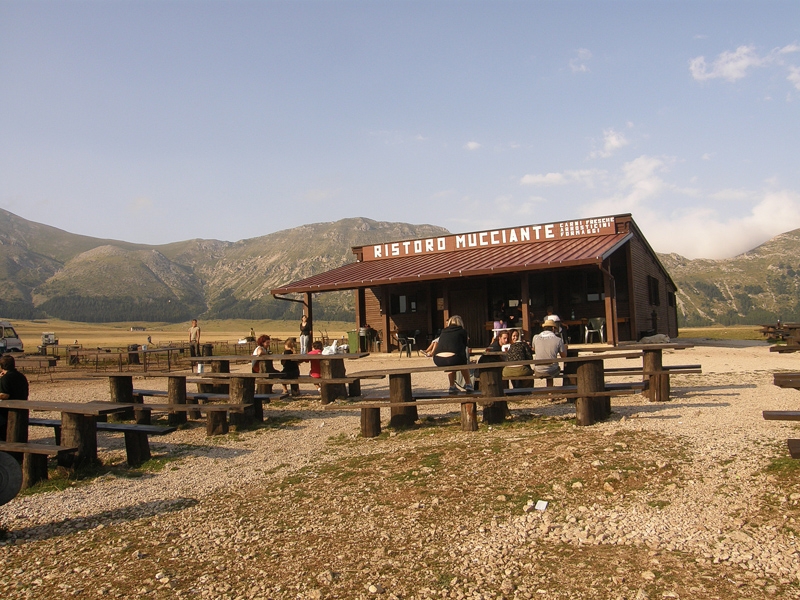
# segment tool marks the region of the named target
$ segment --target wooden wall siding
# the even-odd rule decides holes
[[[638,338],[640,332],[652,329],[652,314],[654,310],[658,316],[657,333],[666,334],[672,338],[678,336],[677,325],[677,314],[676,307],[670,307],[668,300],[668,291],[674,291],[674,287],[669,282],[659,264],[639,238],[635,237],[630,241],[631,247],[631,261],[633,281],[633,309],[636,315],[635,319],[637,330],[631,333]],[[659,283],[659,290],[660,304],[656,306],[650,304],[648,281],[648,276],[655,278]]]
[[[365,306],[364,315],[364,322],[358,325],[363,326],[369,325],[378,332],[379,340],[386,340],[385,329],[385,321],[384,317],[381,313],[379,300],[381,292],[380,288],[366,288],[364,292],[364,302]],[[386,350],[386,342],[382,341],[381,349]]]

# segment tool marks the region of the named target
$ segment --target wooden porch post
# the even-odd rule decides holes
[[[522,274],[521,289],[521,301],[522,305],[519,310],[522,314],[522,321],[521,325],[523,330],[523,335],[526,340],[531,340],[530,333],[531,333],[529,309],[530,309],[529,300],[529,273],[525,272]]]

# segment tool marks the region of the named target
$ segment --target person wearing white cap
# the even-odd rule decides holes
[[[556,321],[549,318],[543,322],[543,331],[532,339],[532,347],[534,355],[534,359],[539,360],[545,359],[552,360],[559,357],[563,358],[567,358],[567,350],[563,341],[555,332],[558,325]],[[559,364],[555,362],[548,365],[536,365],[533,372],[537,375],[546,377],[546,387],[553,387],[553,378],[559,375],[561,371]]]

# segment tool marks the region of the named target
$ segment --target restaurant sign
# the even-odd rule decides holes
[[[429,238],[394,242],[365,246],[361,249],[363,261],[377,260],[409,256],[433,254],[469,249],[532,243],[569,238],[616,234],[615,217],[593,218],[491,230]]]

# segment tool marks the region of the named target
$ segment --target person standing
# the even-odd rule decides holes
[[[312,329],[312,324],[310,319],[303,313],[300,323],[300,354],[307,354],[311,347]]]
[[[201,355],[200,350],[200,337],[201,331],[196,319],[192,319],[190,327],[188,331],[189,335],[190,353],[190,357],[197,357]]]
[[[543,322],[543,332],[533,337],[532,348],[535,360],[552,360],[559,357],[563,358],[567,358],[567,350],[563,341],[555,332],[558,326],[557,322],[550,319]],[[534,370],[535,375],[546,377],[546,387],[553,387],[553,378],[559,375],[561,371],[558,363],[554,361],[551,365],[535,365]]]
[[[8,354],[3,354],[0,358],[0,400],[12,399],[17,400],[28,400],[29,391],[29,387],[27,379],[24,374],[16,370],[15,361],[14,357]],[[7,436],[8,414],[8,409],[0,409],[0,441],[5,441]]]

